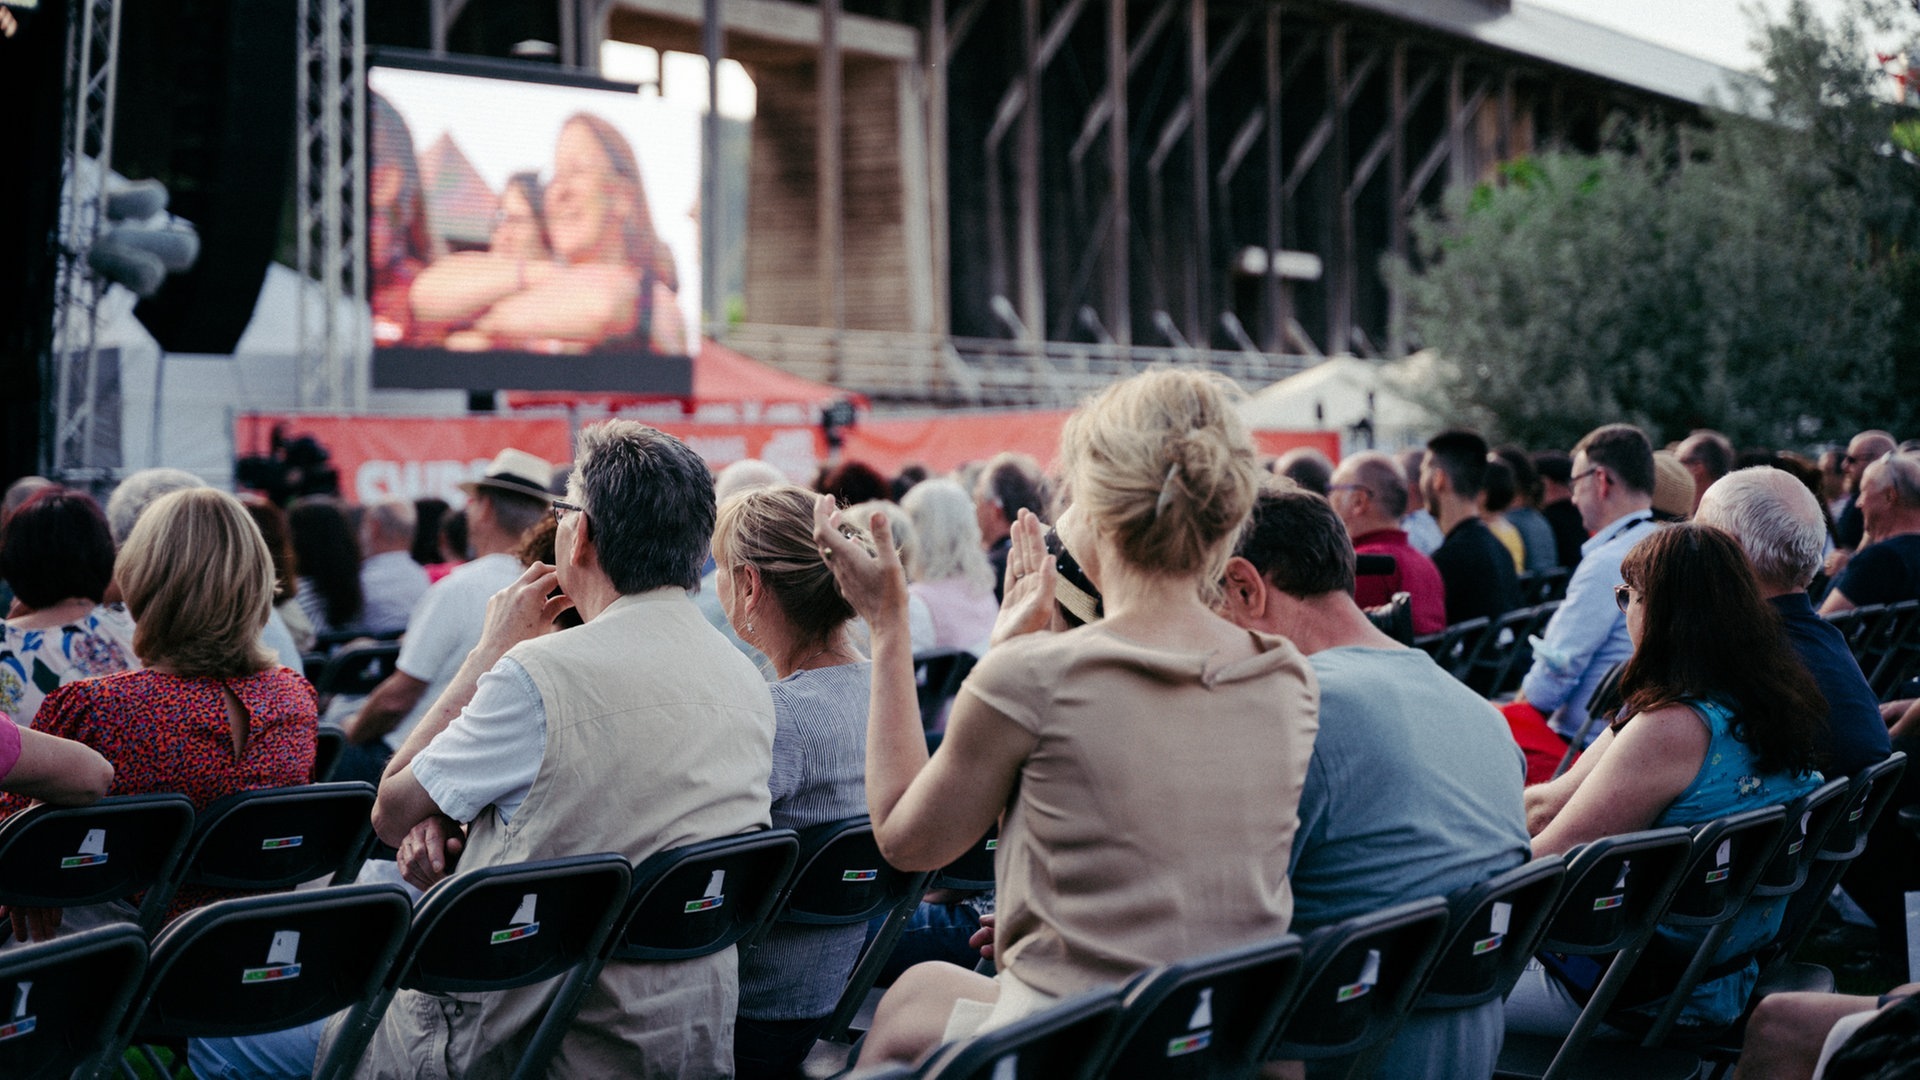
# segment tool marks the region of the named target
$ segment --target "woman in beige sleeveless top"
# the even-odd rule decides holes
[[[1059,461],[1074,502],[1056,527],[1104,598],[1104,620],[1063,633],[1046,632],[1056,574],[1037,519],[1023,511],[1016,525],[994,645],[960,691],[940,750],[929,759],[918,717],[907,623],[907,584],[883,516],[871,521],[878,555],[843,537],[829,500],[816,506],[816,535],[846,595],[872,628],[873,666],[866,780],[869,808],[883,854],[901,870],[937,869],[961,854],[999,820],[997,978],[947,964],[922,964],[905,973],[882,1001],[862,1061],[915,1061],[938,1043],[1011,1022],[1072,994],[1121,981],[1149,967],[1285,932],[1293,908],[1286,878],[1297,805],[1316,727],[1317,687],[1302,655],[1286,640],[1239,629],[1214,613],[1207,602],[1256,495],[1256,456],[1226,379],[1190,371],[1160,370],[1117,384],[1073,414],[1063,434]]]

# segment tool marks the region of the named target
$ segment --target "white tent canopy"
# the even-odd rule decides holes
[[[1341,432],[1343,454],[1367,448],[1364,440],[1356,440],[1355,426],[1365,419],[1372,424],[1374,446],[1387,451],[1422,444],[1441,424],[1429,411],[1409,398],[1402,388],[1421,384],[1435,359],[1428,351],[1389,364],[1340,355],[1262,389],[1241,406],[1241,416],[1252,428],[1270,430],[1328,430]]]

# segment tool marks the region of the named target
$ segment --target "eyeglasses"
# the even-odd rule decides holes
[[[552,499],[550,503],[550,512],[557,522],[564,518],[565,514],[571,512],[577,512],[585,514],[585,507],[558,499]]]
[[[1599,466],[1593,466],[1586,470],[1572,475],[1569,479],[1568,484],[1569,490],[1581,480],[1596,473],[1601,472],[1603,467]]]
[[[1364,491],[1372,494],[1371,489],[1364,485],[1355,483],[1349,483],[1345,484],[1331,484],[1328,490],[1330,494],[1341,491]]]
[[[1613,590],[1616,606],[1623,614],[1627,612],[1633,593],[1633,587],[1627,584],[1615,585]]]

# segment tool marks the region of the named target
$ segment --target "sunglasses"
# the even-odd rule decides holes
[[[1632,586],[1625,584],[1615,585],[1613,590],[1616,606],[1623,614],[1627,612],[1633,592]]]

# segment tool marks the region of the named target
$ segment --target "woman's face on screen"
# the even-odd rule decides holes
[[[598,139],[585,124],[569,124],[563,131],[556,147],[553,179],[545,198],[549,233],[554,253],[571,262],[621,262],[623,247],[621,232],[623,215],[621,183]]]

